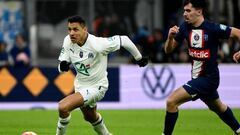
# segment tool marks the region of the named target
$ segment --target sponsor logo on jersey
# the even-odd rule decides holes
[[[90,64],[84,65],[84,64],[80,62],[76,62],[75,64],[74,62],[74,66],[77,72],[84,75],[89,76],[90,76],[89,72],[88,71],[90,67]]]
[[[110,41],[111,41],[115,40],[115,36],[111,36],[113,37],[108,37],[107,40]]]
[[[71,47],[70,50],[73,54],[74,52],[74,51]]]
[[[83,52],[81,50],[79,54],[80,58],[84,57],[83,56]]]
[[[207,48],[207,50],[201,50],[189,49],[189,55],[194,58],[210,58],[210,52]]]
[[[208,35],[206,34],[204,34],[204,41],[208,41]]]
[[[88,58],[94,58],[94,54],[93,53],[89,53],[88,56]]]
[[[227,28],[227,26],[222,24],[220,24],[220,29],[225,31]]]

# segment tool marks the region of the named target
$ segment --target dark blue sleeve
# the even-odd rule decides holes
[[[222,39],[228,39],[230,37],[231,31],[232,30],[231,27],[221,24],[214,24],[213,28],[214,26],[214,32],[217,36],[218,37]]]
[[[186,28],[185,24],[183,23],[184,24],[180,25],[179,31],[176,35],[174,39],[175,39],[178,44],[182,43],[184,39],[184,31]]]

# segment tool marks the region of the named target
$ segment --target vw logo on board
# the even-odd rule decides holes
[[[166,66],[148,66],[145,70],[143,74],[142,81],[142,86],[145,93],[151,98],[156,100],[160,100],[166,98],[171,92],[174,89],[176,81],[174,74],[170,67]]]

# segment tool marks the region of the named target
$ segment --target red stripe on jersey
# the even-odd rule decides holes
[[[189,34],[189,42],[190,42],[189,46],[193,45],[192,44],[192,37],[191,39],[192,35],[192,30]]]
[[[204,31],[202,29],[202,48],[204,48]]]

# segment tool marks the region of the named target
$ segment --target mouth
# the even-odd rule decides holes
[[[77,38],[71,37],[70,36],[71,41],[75,41],[76,39]]]
[[[190,23],[190,20],[187,18],[185,18],[185,21],[188,23]]]

